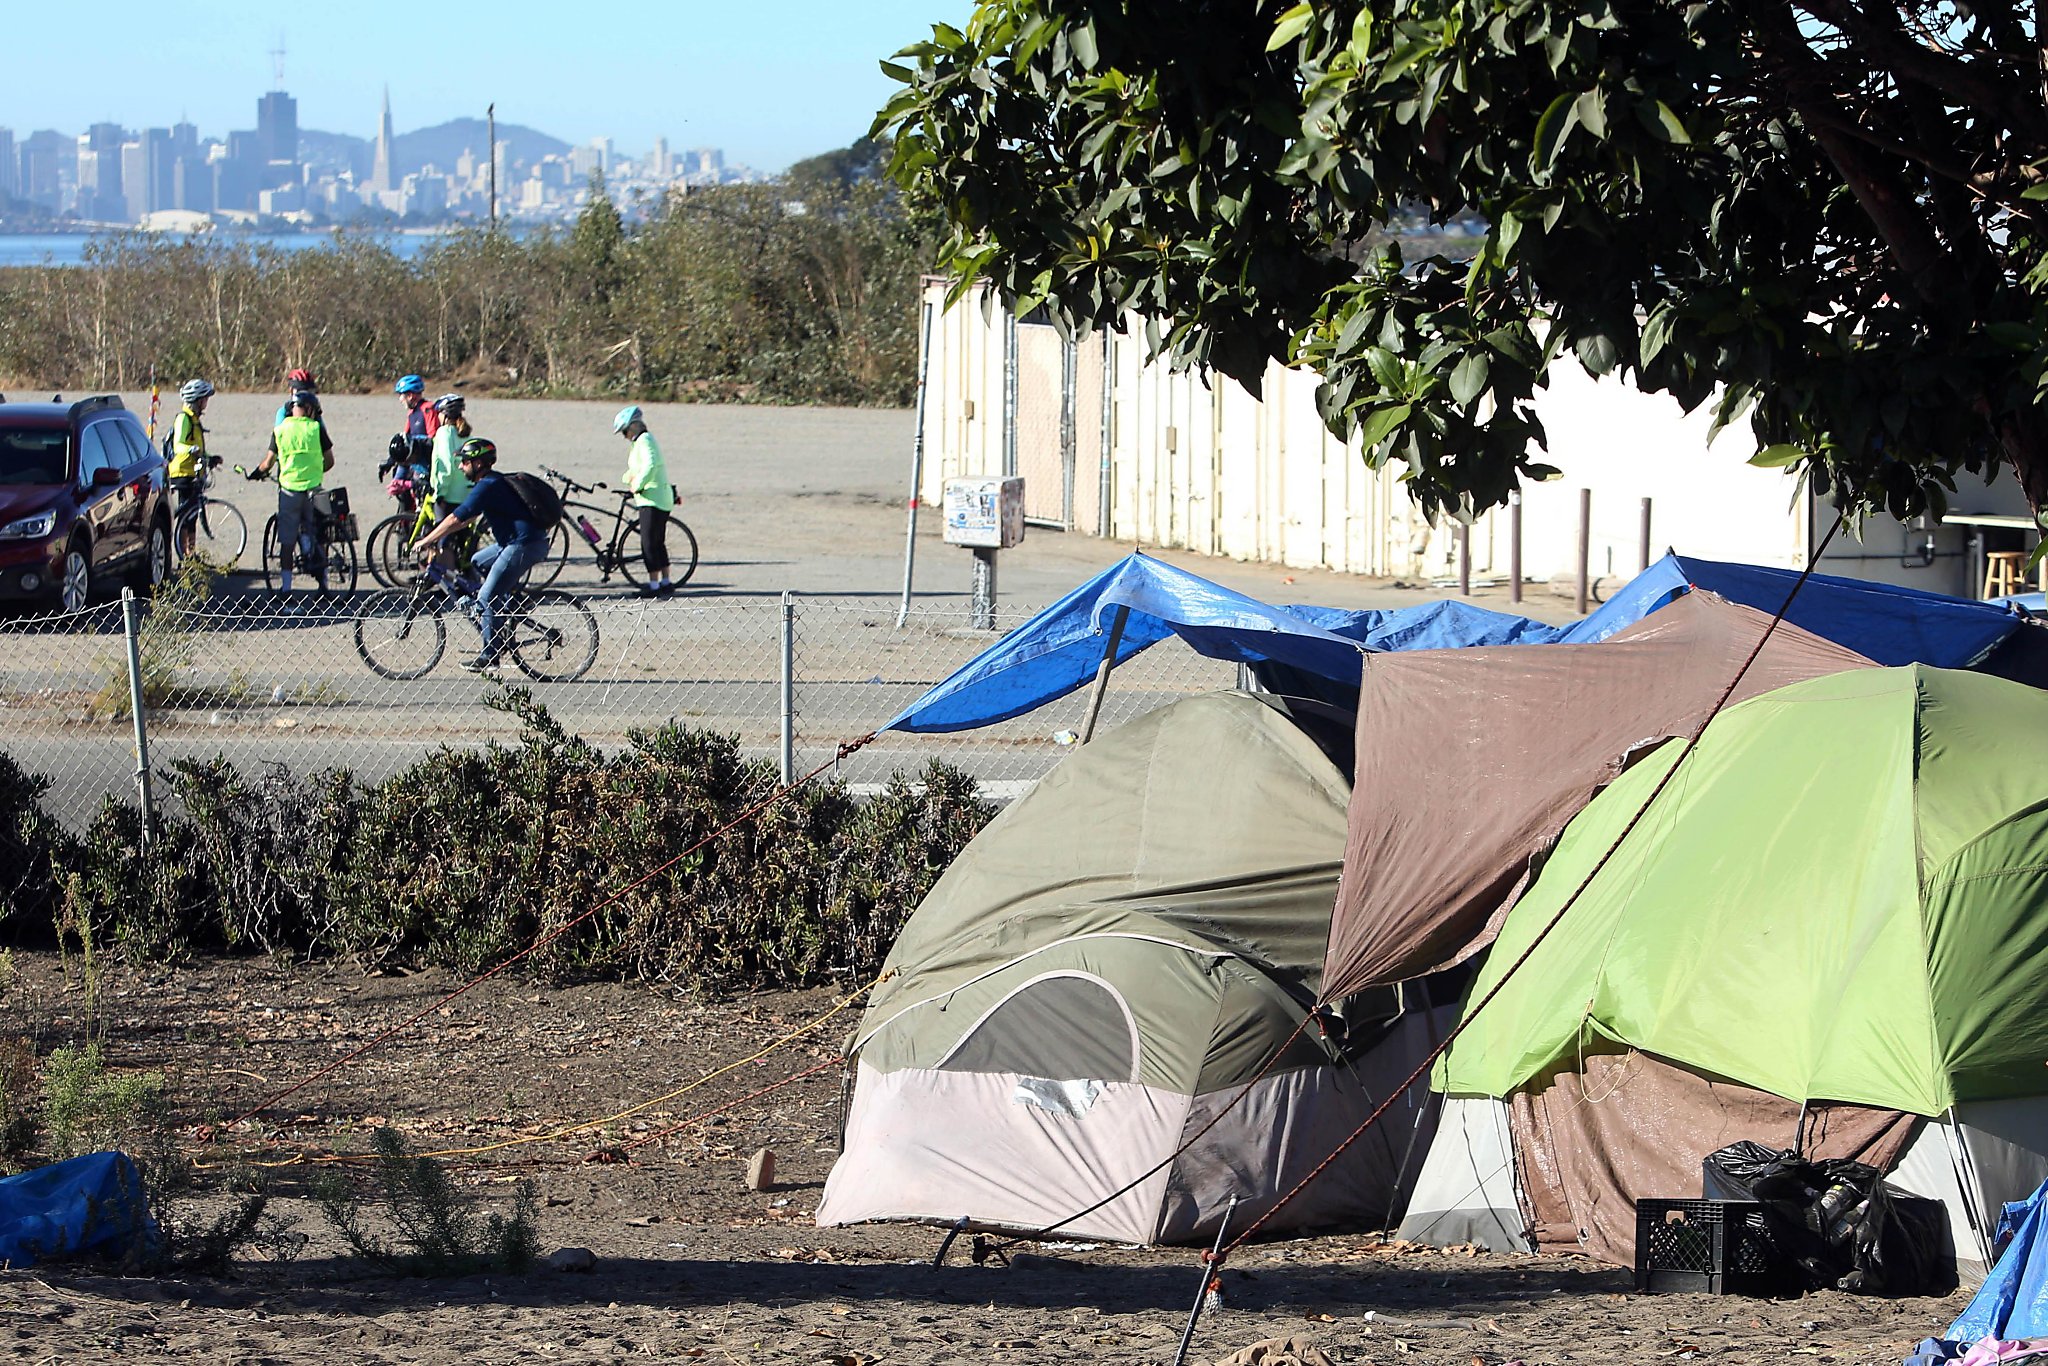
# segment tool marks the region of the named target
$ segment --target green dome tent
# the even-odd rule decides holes
[[[1815,1108],[1841,1103],[1928,1118],[1894,1179],[1947,1201],[1965,1270],[2002,1198],[2018,1198],[2048,1168],[2048,711],[2048,693],[1982,675],[1917,666],[1843,672],[1787,686],[1732,707],[1713,722],[1681,771],[1495,1000],[1474,1016],[1436,1072],[1437,1088],[1459,1098],[1528,1098],[1562,1078],[1595,1092],[1589,1057],[1630,1053],[1725,1088]],[[1576,817],[1506,921],[1469,998],[1476,1002],[1498,983],[1623,832],[1682,748],[1668,743],[1621,776]],[[1620,1166],[1620,1150],[1670,1139],[1609,1121],[1602,1164]],[[1470,1155],[1431,1153],[1430,1167],[1471,1168]],[[1696,1195],[1697,1190],[1636,1190],[1634,1194]],[[1582,1242],[1593,1218],[1574,1210]]]
[[[1286,711],[1243,692],[1216,692],[1167,705],[1079,750],[987,827],[943,875],[900,935],[854,1041],[858,1063],[844,1146],[816,1215],[822,1226],[894,1218],[1029,1230],[1062,1220],[1138,1182],[1065,1230],[1066,1235],[1151,1244],[1199,1238],[1235,1193],[1241,1222],[1268,1208],[1408,1074],[1448,1023],[1450,1008],[1355,1024],[1354,1034],[1375,1042],[1335,1062],[1310,1029],[1279,1054],[1315,999],[1342,857],[1350,783]],[[1388,1138],[1349,1156],[1284,1212],[1285,1227],[1367,1222],[1398,1208],[1404,1157],[1419,1159],[1434,1106],[1419,1082]],[[1227,1109],[1183,1154],[1175,1151]]]

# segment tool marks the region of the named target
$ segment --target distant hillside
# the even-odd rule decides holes
[[[395,172],[400,175],[416,172],[429,163],[444,171],[451,171],[465,150],[481,161],[486,157],[490,136],[485,119],[464,118],[397,135],[394,148]],[[548,155],[567,154],[570,144],[526,127],[500,122],[496,128],[497,138],[509,163],[526,165]]]
[[[299,157],[317,172],[324,171],[337,174],[344,170],[352,171],[359,179],[368,175],[373,154],[371,142],[351,135],[301,128],[299,135]]]

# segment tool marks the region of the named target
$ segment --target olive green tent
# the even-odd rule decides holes
[[[1245,693],[1219,692],[1169,704],[1081,749],[980,833],[941,879],[900,934],[856,1037],[857,1071],[845,1142],[816,1217],[822,1225],[904,1218],[1032,1230],[1108,1200],[1063,1232],[1142,1244],[1200,1237],[1234,1193],[1245,1221],[1270,1206],[1415,1067],[1451,1011],[1401,1013],[1389,992],[1382,1019],[1349,1021],[1355,1046],[1336,1062],[1316,1027],[1285,1046],[1315,999],[1343,852],[1350,783],[1285,709]],[[1391,1135],[1359,1147],[1282,1213],[1283,1227],[1363,1222],[1396,1209],[1404,1157],[1419,1159],[1433,1109],[1421,1083],[1392,1116]]]
[[[1713,722],[1682,769],[1632,831],[1628,826],[1682,749],[1669,743],[1642,760],[1579,813],[1505,923],[1469,999],[1485,997],[1619,838],[1618,850],[1493,1001],[1472,1017],[1436,1073],[1438,1088],[1463,1098],[1500,1098],[1542,1090],[1560,1075],[1587,1074],[1586,1056],[1632,1052],[1808,1108],[1838,1101],[1935,1119],[1914,1187],[1950,1198],[1964,1261],[2002,1194],[2015,1199],[2043,1174],[2042,1103],[2048,1084],[2048,693],[1983,675],[1918,667],[1847,671],[1787,686],[1732,707]],[[1471,1165],[1453,1153],[1446,1170]]]

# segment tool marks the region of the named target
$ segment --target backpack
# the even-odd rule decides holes
[[[520,499],[543,532],[551,532],[563,518],[563,506],[560,494],[548,483],[526,471],[503,472],[500,476]]]

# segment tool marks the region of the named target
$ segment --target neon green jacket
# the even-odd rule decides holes
[[[198,474],[206,454],[205,430],[197,414],[188,403],[175,416],[172,455],[167,467],[167,478],[174,479],[190,478]]]
[[[457,456],[458,447],[467,438],[459,434],[452,423],[444,423],[432,438],[429,478],[434,497],[452,503],[459,503],[467,497],[473,484],[462,472]]]
[[[634,491],[634,506],[659,508],[664,511],[672,510],[675,500],[672,485],[666,470],[664,457],[651,433],[643,431],[630,447],[627,469],[621,480],[621,487]]]
[[[290,491],[302,492],[321,488],[327,462],[322,447],[322,430],[319,422],[311,417],[293,416],[278,425],[273,436],[277,457],[277,477],[280,488]]]

